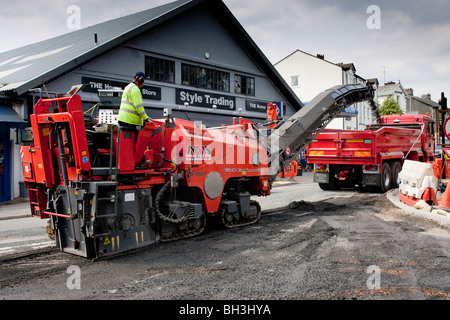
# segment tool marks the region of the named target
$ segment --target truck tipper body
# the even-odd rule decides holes
[[[397,188],[399,184],[398,175],[405,159],[424,162],[434,162],[434,123],[431,117],[424,115],[391,115],[380,117],[378,123],[368,125],[365,130],[324,129],[307,147],[306,158],[308,164],[314,165],[314,180],[323,190],[335,190],[344,187],[366,187],[372,191],[385,192],[393,188]]]

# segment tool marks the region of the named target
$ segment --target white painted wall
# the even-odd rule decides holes
[[[329,62],[320,59],[316,57],[300,51],[296,51],[290,56],[275,64],[275,67],[286,82],[303,102],[308,102],[321,92],[334,86],[342,84],[342,68]],[[299,78],[298,86],[292,86],[292,76],[298,76]]]
[[[357,78],[351,69],[344,71],[342,67],[333,63],[298,50],[274,65],[286,82],[292,89],[302,102],[306,103],[310,101],[318,94],[334,86],[358,82]],[[337,118],[330,122],[327,128],[336,129],[362,129],[368,124],[374,122],[374,117],[372,116],[369,103],[357,103],[359,115],[355,117],[345,118]],[[298,82],[293,84],[293,77],[298,77]]]

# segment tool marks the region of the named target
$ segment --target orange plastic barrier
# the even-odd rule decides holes
[[[295,161],[293,161],[289,166],[285,168],[284,173],[284,177],[288,177],[288,178],[297,176],[298,174],[298,163]],[[282,177],[282,173],[280,173],[279,172],[278,177]]]
[[[434,174],[436,178],[440,178],[442,173],[443,167],[443,160],[441,159],[436,159],[433,163],[433,168]],[[450,177],[449,166],[445,166],[445,172],[443,177]]]

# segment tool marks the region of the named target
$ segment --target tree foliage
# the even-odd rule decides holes
[[[400,106],[399,103],[395,101],[393,97],[389,96],[382,104],[379,110],[380,117],[381,116],[386,115],[403,114],[403,111]]]

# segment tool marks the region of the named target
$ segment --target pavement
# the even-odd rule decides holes
[[[442,210],[430,212],[430,209],[416,209],[403,203],[399,199],[399,189],[394,189],[387,192],[386,195],[387,199],[393,203],[397,207],[402,210],[407,214],[411,214],[436,221],[443,227],[450,227],[450,211]],[[18,198],[14,200],[5,202],[0,202],[0,221],[5,220],[31,217],[30,205],[29,204],[28,199],[22,198]],[[273,187],[276,188],[282,186],[289,186],[289,188],[293,188],[300,187],[306,183],[312,183],[312,172],[304,172],[302,176],[298,176],[293,178],[279,178],[274,182]]]
[[[392,189],[386,193],[387,198],[397,207],[405,213],[436,221],[443,227],[450,228],[450,210],[445,210],[441,208],[434,206],[430,208],[418,209],[411,206],[405,204],[399,200],[400,193],[399,189]]]
[[[31,217],[31,212],[29,200],[24,198],[16,198],[16,199],[9,201],[4,202],[0,202],[0,220],[6,220]]]

